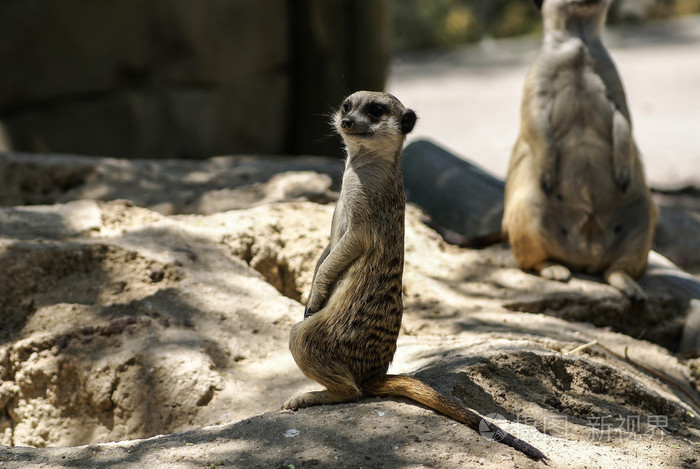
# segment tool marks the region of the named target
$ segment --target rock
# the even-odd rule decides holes
[[[261,394],[256,385],[247,385],[245,390],[237,389],[253,375],[275,373],[280,377],[294,369],[292,360],[285,352],[287,335],[279,329],[288,330],[301,306],[285,298],[233,254],[222,241],[225,232],[212,226],[195,228],[201,235],[187,236],[187,223],[202,224],[196,218],[184,224],[120,201],[105,204],[83,201],[61,206],[55,213],[56,235],[43,238],[46,226],[41,219],[34,225],[27,219],[22,243],[9,241],[13,231],[0,228],[3,269],[0,281],[3,315],[3,339],[11,342],[5,381],[19,384],[12,394],[3,393],[4,408],[12,420],[12,445],[64,446],[173,432],[203,425],[212,418],[220,422],[236,418],[237,412],[250,413],[251,408],[238,407],[232,395]],[[61,232],[59,220],[69,220],[86,211],[88,205],[99,214],[95,230]],[[161,271],[161,280],[154,283],[149,272]],[[0,209],[0,220],[17,208]],[[287,395],[284,391],[275,399],[280,401]],[[281,365],[289,371],[272,371]],[[245,363],[235,360],[245,354]],[[200,272],[190,276],[190,268]],[[183,248],[193,255],[182,255]]]
[[[202,3],[185,0],[103,0],[99,5],[68,0],[52,3],[7,0],[0,3],[0,69],[7,71],[0,76],[0,150],[71,153],[132,158],[201,158],[233,153],[292,154],[342,154],[336,140],[326,138],[330,131],[325,114],[342,101],[348,89],[381,89],[385,82],[388,51],[388,0],[359,4],[350,0],[303,1],[292,4],[284,0],[272,0],[262,3],[245,0],[210,0]]]
[[[660,219],[657,225],[654,241],[654,249],[661,252],[680,268],[694,274],[700,273],[700,252],[696,247],[696,240],[700,238],[700,194],[697,189],[691,187],[680,190],[668,192],[658,191],[654,192],[654,200],[660,208]]]
[[[679,349],[682,352],[691,352],[696,355],[700,353],[700,300],[696,299],[691,300],[686,319],[682,337]]]
[[[313,177],[305,166],[285,175],[277,158],[250,160],[232,158],[198,162],[123,162],[107,159],[92,159],[89,172],[100,176],[59,194],[65,204],[0,207],[0,300],[4,318],[0,350],[0,445],[0,465],[10,468],[70,465],[83,468],[106,463],[122,467],[175,466],[186,460],[197,464],[251,467],[307,466],[398,467],[423,464],[438,467],[531,467],[532,463],[516,452],[411,402],[378,399],[306,409],[292,414],[275,410],[294,392],[318,388],[297,369],[287,348],[291,324],[301,319],[317,256],[327,242],[333,207],[303,199],[328,189],[328,177]],[[517,269],[507,245],[495,245],[482,250],[462,249],[445,243],[441,236],[422,222],[423,212],[409,203],[406,221],[405,314],[392,373],[412,373],[484,414],[500,420],[496,423],[544,451],[557,467],[632,465],[651,468],[672,460],[691,467],[700,431],[696,385],[690,365],[654,341],[674,349],[671,338],[681,339],[683,319],[693,301],[696,281],[656,254],[642,283],[649,295],[648,309],[634,309],[623,295],[593,277],[577,276],[568,284],[548,281]],[[168,215],[147,208],[149,199],[157,207],[168,201],[164,187],[174,200],[185,201],[193,186],[203,195],[228,187],[244,189],[242,173],[252,174],[258,198],[232,211]],[[64,172],[85,162],[81,158],[41,156],[24,160]],[[110,188],[99,202],[79,196],[97,187]],[[129,182],[139,203],[109,198],[126,192]],[[647,369],[662,371],[672,381],[661,379]]]
[[[405,149],[402,163],[405,181],[407,200],[420,206],[438,226],[445,228],[468,240],[474,238],[500,232],[503,209],[503,199],[504,183],[463,159],[452,154],[430,141],[418,140],[409,144]]]
[[[211,158],[203,162],[188,160],[124,160],[78,156],[21,154],[0,152],[0,205],[32,205],[62,203],[81,199],[104,200],[127,199],[139,206],[146,206],[164,214],[194,213],[209,214],[231,209],[244,208],[266,203],[297,200],[332,201],[338,196],[333,193],[339,189],[343,166],[342,162],[322,157],[271,157],[235,156]]]
[[[14,71],[0,77],[0,114],[12,148],[35,151],[78,152],[84,154],[141,157],[202,157],[238,151],[282,152],[285,144],[290,81],[285,69],[290,59],[290,48],[283,47],[289,34],[286,2],[274,0],[263,8],[246,1],[215,1],[199,4],[183,1],[110,1],[97,5],[69,2],[47,5],[14,1],[4,2],[0,11],[0,29],[6,32],[1,51],[2,68]],[[32,44],[27,48],[17,48],[16,44]]]
[[[513,338],[476,337],[466,331],[446,343],[420,339],[408,345],[404,340],[398,348],[429,362],[417,375],[489,415],[505,429],[545,451],[552,467],[571,468],[616,466],[653,468],[663,461],[678,461],[677,467],[692,467],[696,459],[697,423],[679,398],[665,392],[659,393],[657,383],[617,360],[597,353],[566,355],[570,344]],[[207,466],[259,468],[278,467],[372,467],[395,468],[424,465],[449,468],[466,467],[540,467],[514,450],[490,440],[423,407],[387,399],[373,399],[347,404],[315,407],[295,412],[272,411],[237,422],[147,439],[67,448],[0,448],[0,460],[8,469],[70,464],[81,468],[96,464],[118,464],[124,468],[178,466],[184,460]],[[580,340],[595,332],[591,327],[569,328],[564,321],[540,316],[538,326],[559,327],[581,333]],[[607,342],[616,335],[603,332],[599,339]],[[628,345],[649,347],[627,337]],[[421,342],[422,350],[416,354],[417,342]]]

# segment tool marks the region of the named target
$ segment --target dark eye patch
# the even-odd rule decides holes
[[[377,119],[384,115],[388,113],[388,108],[384,104],[378,103],[371,103],[367,109],[367,113],[373,118]]]
[[[350,111],[351,107],[350,103],[348,101],[344,101],[341,107],[341,109],[343,114],[347,114]]]

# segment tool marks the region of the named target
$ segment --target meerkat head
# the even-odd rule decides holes
[[[562,30],[573,24],[579,24],[582,22],[593,27],[597,33],[604,25],[612,0],[533,0],[538,9],[542,12],[545,24],[545,30],[561,29]]]
[[[364,153],[369,154],[385,155],[393,160],[403,145],[406,135],[412,131],[417,119],[415,111],[405,108],[399,100],[391,94],[380,92],[359,91],[347,97],[343,102],[334,117],[333,122],[336,130],[342,137],[350,156]]]

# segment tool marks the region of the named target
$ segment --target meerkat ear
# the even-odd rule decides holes
[[[401,131],[403,135],[407,134],[412,131],[416,122],[417,117],[414,111],[410,109],[407,109],[402,116],[401,121]]]
[[[533,0],[533,2],[538,9],[539,10],[541,11],[544,0]]]

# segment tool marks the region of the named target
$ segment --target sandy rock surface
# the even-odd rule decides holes
[[[294,392],[317,388],[296,367],[287,349],[288,330],[302,315],[316,259],[327,241],[340,162],[319,159],[223,158],[202,162],[130,162],[62,156],[0,155],[0,170],[4,181],[0,214],[0,445],[0,467],[185,467],[534,467],[538,465],[518,453],[411,402],[376,400],[313,408],[294,413],[275,410]],[[404,290],[406,310],[393,372],[415,373],[440,390],[454,396],[545,452],[554,467],[696,467],[700,458],[700,423],[697,396],[698,362],[675,352],[699,348],[688,319],[697,316],[698,282],[656,253],[641,284],[650,296],[646,304],[634,304],[595,277],[578,276],[566,285],[550,282],[518,270],[507,246],[498,244],[477,252],[450,246],[422,222],[419,208],[408,206]],[[63,185],[31,183],[59,177],[73,182]],[[662,371],[675,386],[647,369]]]

